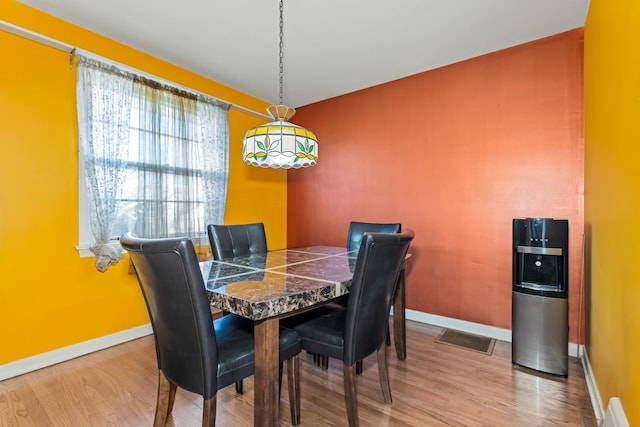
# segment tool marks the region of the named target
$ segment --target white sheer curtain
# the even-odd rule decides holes
[[[124,167],[127,157],[130,118],[133,83],[131,76],[114,67],[78,54],[76,97],[77,96],[78,131],[80,153],[84,161],[88,194],[90,227],[96,243],[89,248],[95,255],[96,268],[100,271],[104,271],[122,258],[121,248],[109,244],[111,233],[117,214],[118,198],[126,172]]]
[[[195,94],[79,56],[78,69],[78,111],[81,149],[86,169],[91,229],[96,242],[90,249],[96,256],[96,267],[102,272],[122,258],[119,246],[110,245],[109,241],[127,230],[141,237],[153,238],[178,236],[192,238],[198,243],[206,243],[206,224],[223,222],[228,178],[228,113],[229,105],[202,94]]]
[[[203,142],[199,146],[203,167],[205,207],[205,224],[224,224],[224,214],[227,190],[228,174],[229,133],[228,128],[228,115],[229,105],[204,96],[199,96],[198,101],[199,110],[198,119],[199,140]]]
[[[195,240],[203,238],[206,224],[223,222],[228,172],[228,104],[221,103],[203,95],[198,96],[144,79],[136,79],[134,86],[134,114],[132,127],[137,129],[132,136],[138,151],[137,156],[132,153],[132,158],[140,164],[132,175],[137,181],[137,198],[131,197],[127,207],[129,228],[137,235],[150,238],[174,236],[187,236]]]

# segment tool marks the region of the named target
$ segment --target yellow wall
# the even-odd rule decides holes
[[[80,258],[74,247],[78,242],[77,149],[75,98],[75,70],[69,70],[69,56],[64,52],[0,31],[0,302],[0,312],[0,364],[10,362],[148,323],[146,311],[134,276],[127,273],[128,262],[123,262],[104,273],[96,272],[92,258]],[[266,103],[34,10],[12,0],[0,0],[0,20],[25,28],[177,83],[258,111],[264,111]],[[265,221],[269,247],[276,249],[286,246],[286,171],[249,168],[241,162],[241,140],[245,130],[266,120],[231,109],[229,117],[231,142],[229,189],[225,223]]]
[[[585,219],[589,252],[586,276],[588,288],[588,353],[602,401],[606,407],[609,398],[616,396],[620,398],[630,425],[640,426],[640,170],[638,163],[640,157],[640,3],[635,0],[591,0],[585,31]]]

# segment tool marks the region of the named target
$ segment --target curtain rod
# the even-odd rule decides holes
[[[108,62],[112,64],[126,69],[134,73],[175,87],[190,92],[203,93],[201,92],[154,75],[142,71],[95,54],[91,52],[85,51],[68,44],[49,37],[18,26],[12,24],[0,19],[0,30],[13,34],[18,36],[65,52],[70,54],[70,67],[72,67],[73,56],[78,52],[82,52],[94,57]],[[260,113],[246,107],[238,105],[216,97],[212,96],[216,100],[224,102],[230,105],[230,108],[264,119],[273,120],[267,114]]]

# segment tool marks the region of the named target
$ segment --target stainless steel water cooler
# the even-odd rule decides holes
[[[516,365],[564,377],[568,376],[568,220],[545,218],[513,219],[513,276],[512,299],[512,362]]]

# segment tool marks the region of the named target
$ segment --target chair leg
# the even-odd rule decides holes
[[[167,410],[167,416],[171,414],[174,404],[177,387],[178,386],[174,383],[170,382],[169,398],[169,402]]]
[[[279,374],[278,393],[278,397],[280,400],[282,384],[283,368],[283,362],[279,363]]]
[[[389,328],[387,328],[387,332],[386,343],[387,346],[391,346],[391,339],[390,335]]]
[[[346,407],[348,416],[349,427],[359,427],[356,387],[355,378],[355,366],[343,364],[344,387]]]
[[[216,394],[209,399],[205,399],[203,402],[203,408],[202,427],[215,427],[216,411]]]
[[[165,377],[161,370],[158,370],[158,383],[156,409],[154,419],[154,427],[163,427],[166,423],[169,414],[173,406],[173,402],[177,386]]]
[[[380,380],[381,387],[383,396],[386,404],[392,403],[391,391],[388,373],[388,368],[386,354],[387,349],[385,345],[382,345],[377,352],[377,361]]]
[[[319,356],[320,360],[320,362],[319,366],[320,366],[322,370],[328,370],[329,357],[327,356]]]
[[[356,375],[361,375],[363,371],[363,360],[359,360],[361,361],[356,362],[355,368],[356,372]]]
[[[320,366],[320,356],[318,354],[314,353],[311,353],[307,352],[312,355],[313,359],[313,364],[316,366]]]
[[[243,394],[243,382],[242,380],[235,382],[235,388],[237,393],[239,394]]]
[[[299,356],[297,355],[287,361],[288,389],[290,402],[291,420],[292,425],[297,426],[300,424],[300,408],[301,404],[300,397],[300,385],[299,362]]]

